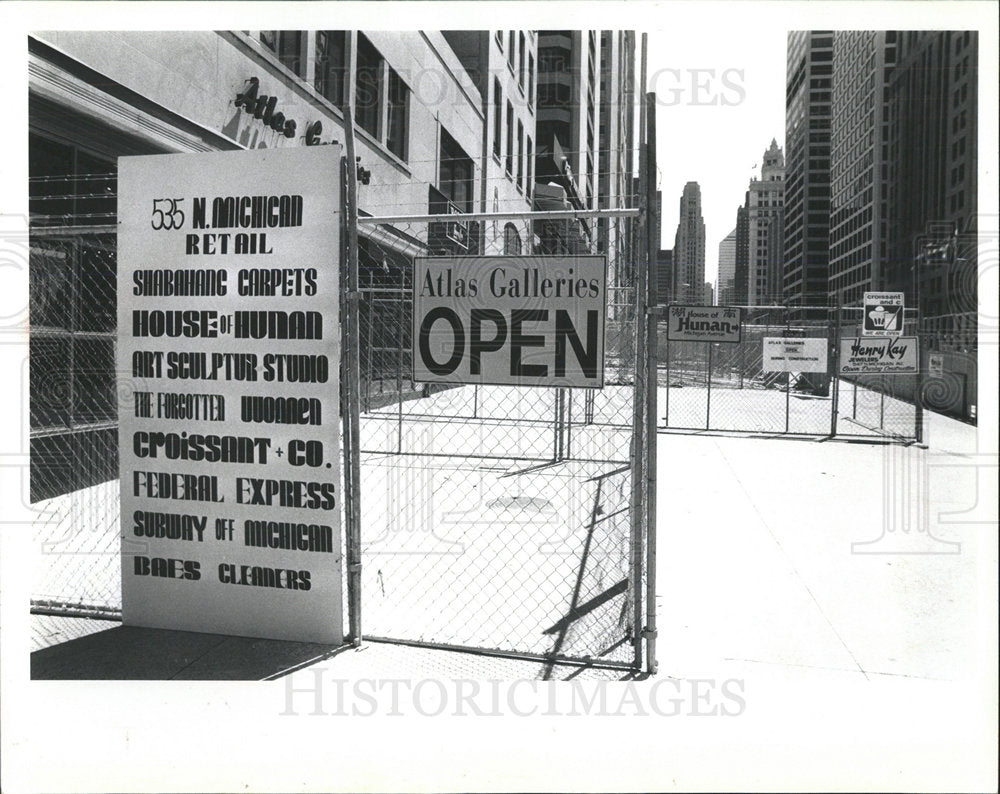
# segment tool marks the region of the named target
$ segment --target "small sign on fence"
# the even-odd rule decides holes
[[[340,146],[119,158],[118,172],[118,368],[123,621],[127,625],[326,643],[342,642],[339,405],[339,278]]]
[[[840,374],[916,374],[919,370],[919,337],[899,337],[879,338],[863,337],[849,337],[841,340],[839,370]]]
[[[545,256],[415,258],[414,263],[412,350],[414,381],[429,383],[603,388],[606,308],[606,259],[602,256],[545,257]]]
[[[944,356],[940,353],[931,353],[928,357],[928,367],[927,374],[931,377],[937,377],[939,378],[944,376]]]
[[[706,342],[739,343],[741,339],[741,308],[722,306],[675,306],[669,306],[668,317],[668,333],[667,337],[669,341],[699,341]]]
[[[861,332],[863,336],[899,336],[903,330],[904,308],[904,292],[865,292],[863,302],[864,306]]]
[[[799,372],[826,373],[828,365],[827,352],[827,340],[822,338],[782,338],[764,337],[763,342],[763,370],[769,372]]]

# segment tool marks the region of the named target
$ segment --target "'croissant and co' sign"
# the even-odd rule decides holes
[[[904,292],[865,292],[863,302],[863,314],[861,332],[863,336],[897,336],[903,333],[904,305]]]

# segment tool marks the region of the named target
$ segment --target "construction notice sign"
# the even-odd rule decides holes
[[[882,338],[854,337],[841,339],[839,370],[841,374],[916,374],[919,370],[919,350],[917,337],[886,337]]]
[[[822,338],[763,338],[763,370],[769,372],[797,372],[826,373],[828,364],[827,349],[827,340]]]
[[[863,319],[861,331],[863,336],[897,336],[901,334],[903,329],[904,309],[904,292],[864,292],[864,298]]]
[[[339,238],[340,146],[119,158],[118,175],[118,370],[123,620],[128,625],[324,643],[342,643],[339,409]]]
[[[741,309],[737,307],[705,306],[670,306],[668,312],[668,341],[696,341],[730,343],[739,343],[741,338]]]
[[[606,259],[602,256],[570,256],[472,257],[416,258],[414,262],[413,311],[413,379],[418,382],[559,387],[602,388],[604,381],[604,349],[606,310]]]

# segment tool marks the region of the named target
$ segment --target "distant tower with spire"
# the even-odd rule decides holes
[[[700,186],[696,181],[689,181],[684,187],[680,201],[680,212],[673,253],[673,280],[672,301],[685,304],[703,304],[705,296],[705,225],[702,215]]]

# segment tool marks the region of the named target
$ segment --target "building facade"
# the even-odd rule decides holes
[[[357,157],[365,175],[359,188],[359,212],[364,215],[443,215],[449,221],[360,227],[359,274],[362,296],[393,292],[377,306],[362,297],[362,326],[376,310],[391,313],[399,332],[393,343],[406,351],[410,344],[405,302],[415,255],[542,252],[544,232],[525,221],[491,224],[457,220],[461,214],[477,211],[526,212],[549,201],[565,206],[620,206],[631,161],[632,34],[608,34],[611,61],[622,69],[609,83],[617,93],[604,118],[610,136],[606,190],[598,178],[598,111],[601,95],[600,38],[596,31],[566,31],[549,35],[549,65],[568,53],[573,63],[546,82],[550,98],[569,86],[581,100],[548,107],[542,124],[540,71],[542,35],[534,31],[328,31],[40,32],[29,36],[30,355],[32,499],[40,499],[117,477],[117,402],[114,356],[116,329],[116,158],[126,155],[320,146],[345,141],[345,109],[353,110]],[[541,161],[566,166],[552,185],[535,170]],[[590,227],[574,234],[588,252],[597,245]],[[569,130],[560,159],[553,157],[562,129]],[[541,130],[547,131],[547,159],[541,156]],[[340,171],[316,177],[341,181]]]
[[[748,289],[750,269],[749,222],[749,192],[746,192],[744,200],[744,204],[737,209],[735,257],[733,285],[732,292],[732,303],[736,305],[748,305]]]
[[[919,307],[921,327],[939,348],[970,351],[977,348],[978,280],[977,214],[978,38],[976,31],[907,31],[898,33],[897,59],[887,90],[890,153],[887,188],[890,209],[887,232],[888,250],[883,281],[886,288],[906,292],[910,305]]]
[[[887,195],[888,137],[886,90],[896,58],[897,33],[893,31],[835,31],[833,38],[833,74],[831,108],[830,289],[833,297],[846,305],[860,305],[865,291],[882,289],[887,249],[886,233],[888,209]]]
[[[659,304],[666,304],[672,302],[673,255],[672,249],[660,249],[657,254],[656,261],[656,273],[655,277],[657,288],[657,299]]]
[[[533,206],[534,168],[534,143],[536,124],[537,32],[522,30],[498,30],[494,31],[443,31],[442,35],[459,59],[466,73],[475,83],[483,102],[482,112],[484,141],[481,151],[481,172],[484,176],[478,183],[477,209],[486,212],[528,212]],[[483,225],[482,251],[487,254],[523,254],[534,250],[534,233],[529,222],[492,221]]]
[[[833,74],[833,31],[790,31],[788,35],[786,83],[786,157],[783,258],[784,262],[783,291],[785,300],[792,306],[827,306],[829,299],[831,97]]]
[[[719,305],[730,305],[736,303],[734,289],[736,264],[737,230],[735,227],[719,244],[716,294]]]
[[[679,221],[675,236],[675,242],[673,250],[673,301],[684,304],[700,304],[704,302],[705,246],[705,226],[701,209],[701,191],[697,182],[692,181],[685,184],[679,204]]]
[[[598,207],[603,210],[636,206],[632,192],[634,163],[635,54],[635,31],[613,31],[605,30],[600,32],[599,109],[597,174],[598,182]],[[632,245],[631,233],[633,224],[623,219],[598,218],[596,223],[597,231],[597,249],[599,253],[609,253],[609,260],[616,263],[623,260]],[[619,284],[620,276],[612,282]]]
[[[783,263],[781,239],[781,218],[784,200],[784,155],[773,138],[769,148],[764,152],[760,179],[753,178],[748,188],[747,201],[748,243],[749,259],[748,268],[747,301],[749,305],[774,305],[781,302],[783,290]]]

